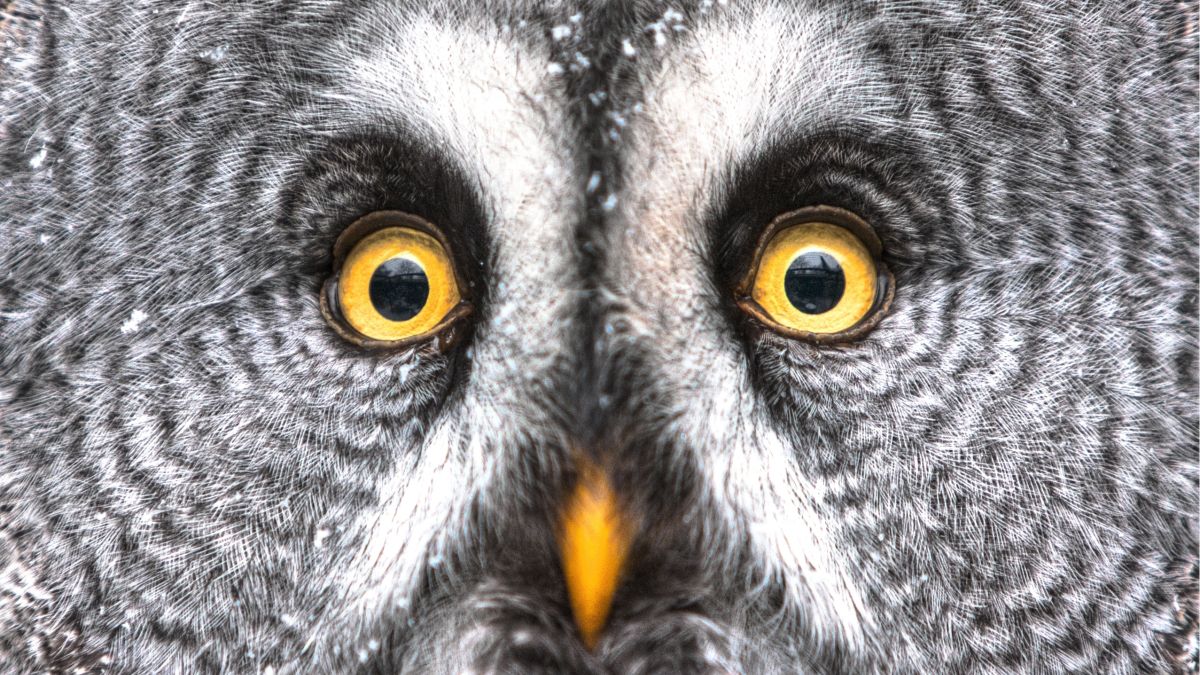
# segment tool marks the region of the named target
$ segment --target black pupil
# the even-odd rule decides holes
[[[790,302],[800,311],[807,314],[820,314],[828,311],[837,305],[843,294],[845,286],[844,273],[836,259],[830,255],[820,252],[809,252],[801,255],[791,262],[785,276],[785,292]]]
[[[419,313],[426,303],[429,292],[428,279],[423,269],[414,261],[404,258],[392,258],[380,265],[372,275],[369,286],[369,293],[372,304],[381,315],[392,321],[403,321],[411,319]]]

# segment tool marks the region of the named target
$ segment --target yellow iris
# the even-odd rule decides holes
[[[776,221],[782,226],[770,228],[749,273],[741,284],[739,306],[783,334],[795,337],[838,339],[851,333],[889,299],[881,296],[889,290],[887,271],[878,262],[879,244],[868,226],[851,213],[830,207],[816,207],[794,214],[787,214]]]
[[[337,287],[337,301],[341,316],[354,331],[371,340],[394,341],[417,337],[433,331],[462,300],[452,262],[444,246],[434,236],[410,227],[388,227],[369,234],[354,245],[342,264]]]

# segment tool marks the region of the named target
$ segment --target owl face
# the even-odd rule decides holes
[[[776,673],[1169,670],[1195,660],[1197,500],[1195,8],[1151,6],[1067,10],[1035,3],[654,3],[335,3],[220,7],[192,2],[86,8],[15,2],[0,34],[0,420],[0,658],[22,672],[75,669],[114,672]]]

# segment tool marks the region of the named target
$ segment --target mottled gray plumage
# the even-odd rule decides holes
[[[11,2],[0,15],[0,672],[828,673],[1175,672],[1196,669],[1197,469],[1197,12],[1194,2],[724,2],[337,2]],[[876,330],[853,344],[821,346],[782,338],[739,314],[731,294],[761,228],[779,213],[815,203],[849,208],[874,225],[895,278],[895,302]],[[416,213],[445,229],[478,310],[463,341],[443,355],[430,345],[381,354],[345,342],[323,321],[317,302],[338,233],[359,215],[384,208]],[[579,451],[604,453],[616,462],[615,484],[644,522],[605,634],[592,654],[574,636],[554,542],[555,518]]]

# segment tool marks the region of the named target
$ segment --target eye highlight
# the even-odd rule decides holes
[[[366,346],[399,346],[430,337],[471,311],[470,306],[462,297],[459,280],[447,244],[433,225],[412,215],[386,211],[369,214],[348,227],[335,246],[335,274],[327,282],[322,298],[322,308],[331,325],[348,340]]]
[[[783,335],[819,342],[847,341],[863,334],[876,323],[892,297],[891,276],[880,259],[881,244],[871,228],[851,212],[833,207],[819,206],[782,214],[767,227],[748,272],[737,288],[737,303],[742,310]]]

